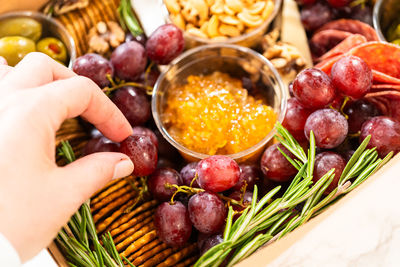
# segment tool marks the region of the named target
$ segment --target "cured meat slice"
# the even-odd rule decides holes
[[[314,34],[312,38],[310,40],[310,47],[314,57],[318,58],[319,57],[323,55],[328,51],[335,47],[338,44],[348,37],[352,35],[352,33],[345,31],[337,30],[333,29],[329,29],[327,30],[321,31]]]
[[[321,57],[320,58],[321,61],[347,52],[351,49],[360,45],[367,42],[367,39],[363,36],[359,34],[350,34],[350,36],[349,36],[333,48],[326,53]]]
[[[326,24],[319,29],[318,32],[330,29],[340,30],[341,31],[345,31],[356,34],[360,34],[364,36],[365,36],[368,41],[377,41],[379,40],[378,36],[373,28],[367,24],[357,20],[347,19],[340,19],[338,20],[332,21]]]
[[[395,78],[400,79],[400,47],[396,45],[384,42],[368,42],[352,49],[347,53],[349,54],[360,57],[369,65],[371,69],[381,72],[387,75]]]
[[[392,77],[384,73],[377,71],[373,69],[372,71],[373,75],[373,82],[376,83],[393,84],[400,84],[400,79],[398,79],[394,77]]]

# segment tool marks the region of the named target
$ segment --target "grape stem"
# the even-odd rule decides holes
[[[147,90],[153,90],[153,87],[145,85],[140,83],[134,82],[124,82],[124,81],[119,84],[111,87],[106,87],[103,89],[103,93],[104,92],[107,94],[111,93],[111,92],[126,86],[131,86],[136,87],[143,88]]]
[[[348,120],[348,116],[349,115],[345,114],[344,109],[345,106],[350,99],[347,95],[346,97],[345,95],[344,100],[340,108],[340,111],[339,111],[346,119],[347,120]]]
[[[146,69],[145,72],[144,81],[145,79],[145,85],[146,85],[148,80],[149,74],[151,70],[154,65],[154,63],[152,60]],[[151,96],[153,92],[153,87],[148,87],[151,89],[147,89],[146,87],[146,93]]]
[[[364,8],[366,4],[366,0],[356,0],[352,2],[348,5],[352,8],[355,7],[359,5],[361,5],[362,8]]]
[[[109,81],[110,81],[111,85],[111,87],[106,87],[101,90],[107,95],[109,95],[114,91],[123,87],[127,86],[131,86],[145,89],[147,94],[151,94],[153,90],[153,87],[148,85],[140,83],[134,82],[125,82],[124,80],[116,82],[109,73],[106,76]],[[146,78],[145,76],[145,82],[146,84],[146,82],[148,78],[148,74]],[[148,66],[150,67],[152,64],[152,63]]]
[[[175,184],[166,183],[164,188],[171,189],[175,188],[176,190],[172,196],[170,202],[171,205],[174,205],[174,200],[175,196],[179,193],[184,193],[190,195],[199,194],[197,193],[205,192],[205,190],[200,188],[195,188],[188,186],[179,186]],[[219,196],[219,198],[225,201],[229,204],[231,204],[245,208],[248,205],[243,204],[242,201],[238,201],[234,199],[227,197],[222,194],[219,193],[215,193]]]
[[[146,199],[146,198],[149,194],[147,183],[147,177],[140,177],[140,185],[139,187],[135,185],[135,184],[132,180],[128,180],[133,189],[138,193],[138,195],[135,199],[134,203],[125,210],[124,213],[128,213],[131,212],[134,207],[142,201]]]
[[[193,187],[193,183],[197,180],[198,176],[197,171],[195,175],[195,176],[192,180],[190,184],[190,187]]]

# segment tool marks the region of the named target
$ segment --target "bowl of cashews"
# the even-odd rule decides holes
[[[269,25],[276,16],[280,7],[282,0],[162,0],[163,11],[165,15],[166,21],[174,24],[184,31],[185,41],[188,48],[204,44],[217,43],[224,43],[235,44],[248,47],[253,47],[259,44]]]

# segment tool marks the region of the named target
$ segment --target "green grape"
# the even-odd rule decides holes
[[[55,60],[56,60],[65,64],[67,57],[67,53],[65,45],[58,39],[53,37],[46,37],[48,38],[41,39],[37,44],[37,52],[41,52],[46,54]]]
[[[0,21],[0,37],[11,36],[20,36],[28,38],[36,42],[40,37],[42,33],[42,25],[37,21],[33,19],[21,17],[22,18],[13,18],[7,19],[3,21]]]
[[[7,36],[9,37],[4,37],[0,39],[0,56],[4,57],[7,61],[10,66],[14,66],[28,53],[36,51],[35,47],[35,43],[30,39],[24,37],[18,36]]]

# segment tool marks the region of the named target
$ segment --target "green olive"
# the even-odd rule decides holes
[[[65,45],[59,39],[52,37],[46,37],[48,38],[41,39],[37,44],[37,51],[40,52],[47,54],[47,55],[56,60],[64,63],[65,64],[67,57],[67,53]]]
[[[0,56],[4,57],[7,61],[10,66],[14,66],[28,53],[36,51],[35,47],[35,43],[30,39],[24,37],[18,36],[7,36],[9,37],[4,37],[0,39]]]
[[[33,19],[29,18],[22,17],[20,18],[13,18],[7,19],[3,21],[0,21],[0,37],[11,36],[20,36],[25,37],[31,39],[36,42],[40,37],[42,33],[42,25],[37,21]]]
[[[392,41],[392,43],[400,46],[400,39],[396,39]]]

